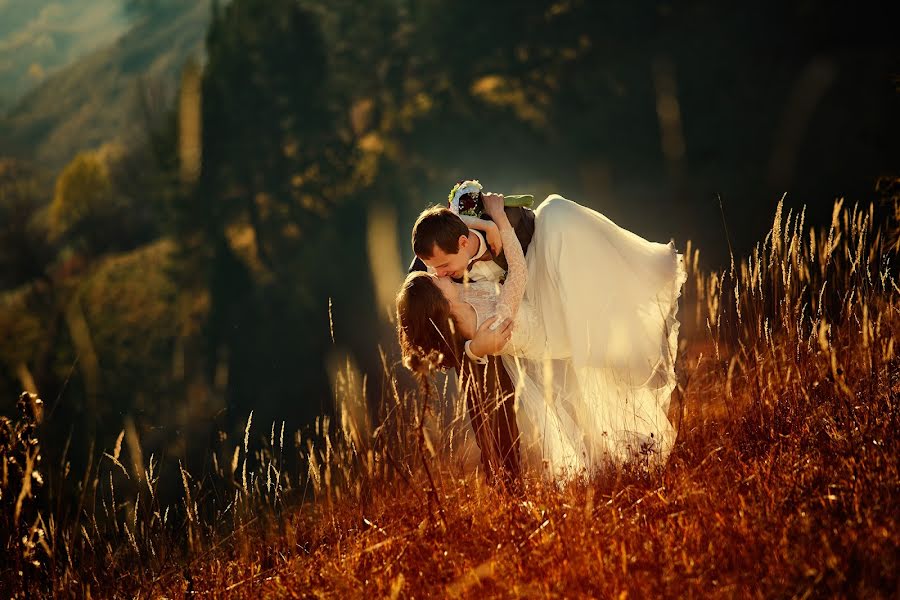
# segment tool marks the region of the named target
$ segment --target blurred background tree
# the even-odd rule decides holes
[[[76,246],[81,250],[92,255],[98,255],[111,248],[111,242],[108,238],[110,226],[115,226],[118,209],[113,195],[106,163],[97,152],[81,152],[63,170],[56,183],[53,201],[50,208],[51,234]]]
[[[0,289],[11,289],[34,280],[46,278],[48,267],[55,257],[56,249],[49,239],[45,207],[46,203],[46,184],[42,183],[41,178],[30,165],[23,161],[14,159],[0,159]]]
[[[0,162],[0,286],[3,309],[0,313],[0,327],[7,342],[1,346],[5,376],[0,378],[0,392],[9,397],[22,389],[40,386],[49,393],[58,392],[60,383],[52,368],[59,349],[54,345],[62,324],[56,301],[53,267],[59,247],[52,241],[47,208],[51,187],[46,176],[25,161],[3,158]]]
[[[202,76],[202,166],[194,195],[185,200],[183,221],[188,235],[198,234],[206,253],[199,253],[210,296],[208,331],[208,379],[224,381],[231,429],[243,422],[251,409],[273,417],[284,413],[285,403],[307,417],[321,412],[328,391],[324,365],[329,349],[327,292],[336,272],[352,277],[345,245],[355,243],[339,234],[354,220],[344,221],[338,216],[353,187],[349,175],[353,157],[348,137],[328,103],[331,86],[322,37],[314,15],[292,0],[235,0],[222,9],[215,8],[207,43],[208,62]]]

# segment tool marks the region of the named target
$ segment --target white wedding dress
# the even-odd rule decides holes
[[[501,233],[509,268],[504,286],[489,282],[462,284],[461,297],[475,309],[478,325],[493,316],[515,319],[513,337],[502,352],[502,361],[516,386],[516,407],[522,463],[558,481],[594,471],[606,464],[636,460],[648,464],[664,464],[677,435],[666,414],[676,382],[674,368],[678,339],[677,304],[686,275],[682,257],[671,244],[652,243],[616,225],[604,215],[553,194],[537,208],[534,233],[526,259],[512,229]]]

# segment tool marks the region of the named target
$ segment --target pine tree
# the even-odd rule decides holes
[[[322,293],[317,289],[324,250],[322,244],[334,230],[328,219],[340,198],[349,153],[337,130],[333,113],[328,104],[328,73],[323,42],[315,18],[292,0],[234,0],[223,8],[213,4],[213,19],[207,39],[208,60],[202,80],[202,163],[192,208],[194,230],[201,233],[210,254],[207,271],[211,302],[209,324],[209,377],[224,365],[228,374],[227,400],[232,424],[243,420],[252,405],[258,410],[260,401],[282,405],[304,391],[314,396],[328,393],[323,364],[328,332]]]

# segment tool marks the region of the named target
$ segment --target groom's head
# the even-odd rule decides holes
[[[413,227],[412,240],[414,253],[440,277],[449,276],[460,279],[464,274],[471,257],[468,227],[455,213],[444,207],[432,207],[422,212]]]

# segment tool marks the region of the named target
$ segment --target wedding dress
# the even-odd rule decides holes
[[[545,476],[558,480],[589,473],[607,464],[635,460],[663,465],[671,451],[676,433],[666,414],[676,382],[674,368],[678,339],[677,304],[686,275],[682,256],[672,245],[650,242],[622,228],[603,215],[554,194],[537,207],[534,234],[526,260],[515,234],[507,229],[501,235],[510,268],[503,286],[490,282],[462,283],[461,297],[475,309],[478,326],[493,316],[515,319],[512,337],[500,356],[516,387],[516,406],[522,463],[540,470]]]

